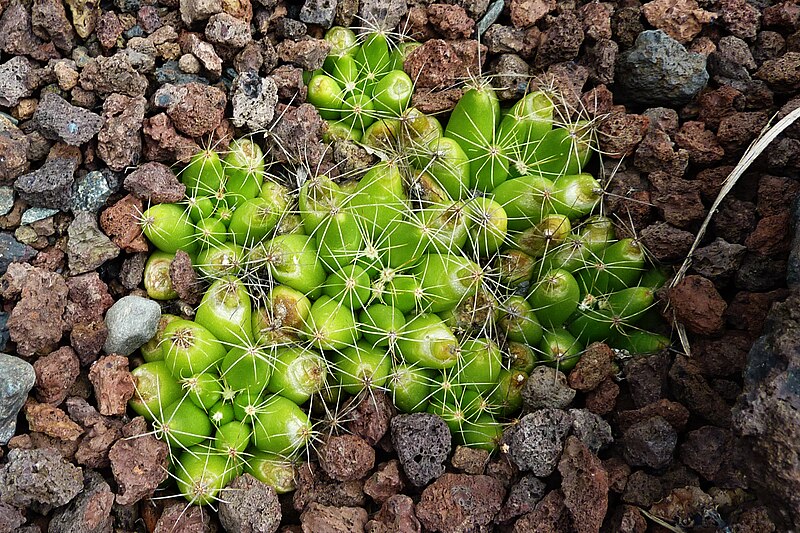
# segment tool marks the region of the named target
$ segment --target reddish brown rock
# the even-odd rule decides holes
[[[642,421],[656,416],[660,416],[664,419],[678,431],[683,431],[689,419],[689,411],[681,404],[665,399],[661,399],[657,401],[635,410],[621,411],[616,414],[616,424],[620,431],[625,431],[634,425]]]
[[[657,207],[667,222],[679,228],[686,228],[703,219],[706,214],[706,209],[700,196],[699,186],[696,182],[673,177],[664,172],[659,171],[650,174],[649,178],[654,187],[651,196],[653,204]]]
[[[634,162],[636,169],[648,173],[662,172],[672,177],[682,176],[688,164],[689,155],[687,151],[680,149],[676,151],[668,133],[656,129],[648,132],[636,150]]]
[[[89,374],[89,378],[94,388],[95,396],[98,402],[100,413],[104,415],[120,415],[125,414],[128,400],[133,397],[135,390],[134,380],[129,370],[127,357],[116,355],[112,355],[101,358],[92,365]]]
[[[569,511],[577,533],[592,533],[600,530],[608,507],[608,477],[601,461],[577,438],[570,436],[567,440],[558,468],[562,478],[561,489],[564,495],[565,505]]]
[[[124,29],[116,13],[112,11],[103,10],[97,22],[96,34],[101,45],[104,49],[109,50],[115,46]]]
[[[124,188],[143,201],[149,204],[160,203],[176,203],[183,199],[186,189],[185,185],[179,182],[173,171],[166,165],[156,162],[149,162],[142,165],[127,176],[124,181]]]
[[[698,121],[687,121],[682,125],[681,129],[674,138],[678,146],[687,150],[689,153],[690,162],[703,165],[711,164],[718,161],[724,157],[725,152],[719,144],[715,135],[713,132],[705,129],[705,124]]]
[[[171,119],[164,113],[160,113],[144,120],[143,127],[143,132],[145,136],[145,142],[144,159],[148,160],[172,162],[177,161],[187,163],[192,156],[200,150],[199,146],[192,140],[177,133]]]
[[[658,222],[647,227],[640,232],[641,243],[650,255],[660,262],[673,262],[682,261],[688,253],[695,239],[694,233],[676,228],[664,222]]]
[[[611,17],[615,8],[609,3],[603,2],[592,2],[581,6],[579,10],[579,18],[582,23],[583,30],[586,36],[596,41],[612,39]]]
[[[670,389],[675,398],[679,401],[693,413],[702,417],[712,424],[722,427],[729,427],[731,419],[731,409],[702,375],[700,367],[689,358],[678,355],[669,372]]]
[[[609,489],[614,492],[620,494],[624,492],[627,481],[631,473],[631,468],[622,458],[614,456],[603,461],[603,466],[607,473]]]
[[[648,524],[646,519],[642,514],[637,507],[629,505],[623,505],[617,508],[612,521],[614,531],[620,533],[646,533]]]
[[[157,439],[153,436],[144,434],[135,437],[138,431],[133,434],[127,434],[128,438],[118,440],[109,451],[109,457],[113,474],[119,488],[116,500],[120,505],[128,505],[146,497],[152,496],[157,487],[168,477],[168,464],[169,448],[166,442]],[[130,422],[129,426],[138,425],[145,420],[140,418]],[[190,509],[199,509],[199,507],[190,506]],[[185,504],[181,504],[181,508],[185,510]],[[126,433],[125,427],[122,433]]]
[[[620,390],[619,386],[614,382],[613,378],[610,377],[605,380],[594,390],[588,393],[585,400],[586,408],[595,414],[602,415],[609,413],[614,409]]]
[[[531,532],[542,533],[561,533],[572,530],[570,515],[565,505],[564,496],[559,490],[554,490],[550,492],[538,503],[533,511],[524,515],[518,519],[513,528],[511,533],[527,533]]]
[[[191,258],[184,250],[179,250],[170,264],[169,273],[173,288],[181,300],[191,305],[198,305],[203,295],[202,285],[196,271],[193,267]]]
[[[33,365],[36,375],[36,384],[35,389],[38,400],[43,403],[58,405],[66,398],[70,388],[77,378],[80,371],[80,364],[77,356],[71,347],[63,347],[58,350],[44,357],[39,358]]]
[[[219,125],[223,117],[227,101],[226,94],[219,88],[195,82],[191,82],[184,85],[178,86],[167,84],[161,86],[154,96],[155,100],[162,107],[166,107],[166,112],[177,130],[191,137],[199,137],[212,131]]]
[[[554,64],[574,60],[577,56],[584,38],[582,26],[574,12],[565,10],[552,20],[542,35],[534,62],[535,66],[542,68]]]
[[[70,419],[64,411],[49,404],[39,403],[34,400],[29,398],[24,407],[25,415],[28,422],[29,429],[33,432],[40,432],[46,435],[65,441],[76,441],[83,432],[82,428]]]
[[[105,121],[98,134],[98,155],[113,171],[122,171],[127,167],[137,165],[140,161],[142,149],[142,142],[140,133],[145,113],[146,99],[142,96],[130,98],[119,94],[112,94],[103,102],[103,114]]]
[[[464,446],[457,446],[450,461],[453,468],[466,474],[477,475],[483,474],[488,463],[490,456],[486,450]]]
[[[765,175],[758,180],[757,209],[758,213],[763,217],[779,214],[790,208],[800,194],[800,183],[788,177]]]
[[[614,360],[614,353],[606,344],[600,343],[594,343],[588,346],[573,370],[569,374],[568,381],[571,388],[583,392],[594,390],[605,380],[609,377],[613,375],[614,370],[612,364]]]
[[[141,228],[139,221],[144,210],[143,202],[134,196],[129,194],[101,213],[100,218],[100,226],[104,233],[119,247],[128,253],[145,252],[150,250]]]
[[[761,13],[760,9],[745,0],[721,0],[718,7],[721,20],[723,24],[732,34],[741,39],[751,39],[756,36],[760,23]]]
[[[324,61],[330,50],[331,46],[328,42],[322,39],[307,38],[296,41],[287,39],[280,42],[277,47],[277,52],[279,57],[283,62],[292,64],[305,70],[314,70],[322,67]]]
[[[451,87],[456,82],[466,78],[471,74],[476,75],[485,59],[486,49],[485,45],[478,45],[471,41],[446,41],[439,39],[431,39],[410,53],[404,64],[404,70],[416,83],[417,87],[425,89],[443,89]],[[479,54],[477,46],[481,48]]]
[[[358,531],[363,531],[368,519],[368,514],[363,508],[347,507],[328,507],[315,503],[311,503],[303,512],[300,517],[303,533],[315,533],[324,531],[332,533],[346,533]]]
[[[92,468],[105,468],[111,465],[108,456],[111,446],[122,437],[122,429],[124,421],[102,416],[82,398],[72,397],[67,400],[67,406],[70,417],[81,425],[86,430],[74,455],[77,463]]]
[[[486,475],[475,476],[446,473],[425,489],[417,506],[417,516],[424,527],[429,530],[444,533],[478,529],[491,523],[494,517],[501,508],[505,494],[503,486],[495,479]]]
[[[446,39],[457,39],[461,38],[466,39],[471,37],[474,31],[475,24],[474,20],[470,18],[464,8],[458,5],[440,4],[431,4],[427,10],[427,15],[429,23],[435,28],[438,33]]]
[[[791,222],[792,216],[789,211],[785,211],[779,213],[761,218],[757,223],[755,228],[745,240],[744,244],[750,251],[765,256],[770,256],[784,254],[791,248],[792,235],[791,228]]]
[[[334,479],[341,481],[351,481],[364,478],[373,467],[375,462],[375,451],[366,441],[354,435],[347,434],[339,436],[332,436],[318,449],[318,456],[321,467]]]
[[[600,145],[605,154],[613,158],[620,158],[632,155],[648,130],[649,120],[646,116],[631,114],[627,114],[623,112],[612,112],[600,125],[598,132]]]
[[[695,0],[655,0],[642,5],[642,11],[649,23],[653,26],[662,30],[676,40],[684,44],[689,42],[702,30],[703,26],[717,18],[715,14],[701,9]]]
[[[298,466],[295,478],[296,488],[292,498],[294,509],[300,512],[313,502],[326,506],[343,507],[356,507],[365,505],[366,499],[363,489],[363,483],[359,481],[338,482],[329,477],[316,463],[305,463]]]
[[[203,533],[211,531],[211,514],[202,507],[195,505],[188,505],[183,501],[176,501],[166,505],[152,533]],[[119,504],[120,497],[118,495],[117,500]]]
[[[400,493],[404,489],[405,485],[401,471],[399,461],[393,459],[378,466],[375,473],[366,480],[364,484],[364,492],[372,498],[376,502],[381,504],[387,501],[393,496]]]
[[[509,6],[509,12],[513,26],[519,28],[526,28],[534,25],[557,6],[555,0],[512,0]]]
[[[379,512],[366,525],[365,529],[366,533],[422,533],[422,527],[415,514],[415,507],[412,499],[408,496],[398,494],[388,499],[382,506]]]
[[[752,140],[756,138],[769,120],[769,114],[766,112],[759,111],[757,112],[740,112],[734,113],[723,118],[720,122],[717,132],[717,137],[720,144],[727,154],[734,154],[746,148]]]
[[[668,299],[677,319],[691,331],[699,334],[712,335],[720,331],[724,325],[723,317],[727,304],[717,291],[712,282],[700,276],[692,275],[686,277],[668,291]]]
[[[67,325],[65,329],[73,329],[74,325],[102,321],[105,313],[114,303],[113,298],[109,292],[108,287],[100,278],[96,271],[69,278],[67,284],[69,288],[67,308],[65,318]]]
[[[27,275],[21,291],[21,298],[12,311],[7,324],[11,339],[17,343],[17,354],[26,357],[36,354],[46,354],[52,352],[58,345],[65,327],[64,314],[67,302],[68,286],[59,274],[36,268]]]
[[[351,420],[347,423],[349,431],[365,440],[370,446],[375,446],[387,432],[391,419],[397,412],[390,398],[383,391],[375,390],[370,394],[363,397],[350,415]]]
[[[453,109],[460,99],[464,91],[459,88],[438,91],[421,89],[416,91],[412,97],[412,106],[427,114],[437,114],[447,112]]]
[[[786,289],[782,288],[763,293],[740,291],[735,294],[726,311],[726,322],[737,329],[747,331],[750,335],[738,334],[729,330],[716,347],[710,340],[706,345],[701,338],[698,350],[708,349],[697,353],[705,354],[708,358],[699,359],[698,363],[714,375],[724,376],[741,370],[745,364],[746,354],[750,347],[753,338],[761,333],[770,309],[774,303],[785,300],[789,293]],[[728,351],[725,355],[716,353],[724,349]],[[714,370],[727,373],[719,373],[713,374]],[[727,344],[722,343],[727,340]]]

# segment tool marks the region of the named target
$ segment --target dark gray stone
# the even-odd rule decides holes
[[[391,422],[391,434],[392,442],[404,471],[410,482],[417,487],[425,486],[431,481],[441,476],[445,470],[445,462],[451,450],[451,433],[446,423],[438,416],[426,413],[416,413],[407,415],[400,415],[393,418]]]
[[[78,496],[66,507],[57,511],[48,526],[48,533],[107,533],[111,531],[113,520],[111,514],[112,507],[114,500],[114,494],[108,484],[101,475],[93,471],[89,471],[84,480],[84,488]]]
[[[166,62],[155,70],[155,79],[159,85],[169,84],[178,85],[183,85],[194,82],[205,84],[211,83],[207,78],[195,74],[185,73],[179,68],[178,61],[171,60]]]
[[[69,463],[54,448],[43,448],[39,449],[12,449],[8,454],[8,462],[0,468],[0,501],[19,507],[28,507],[43,514],[54,508],[67,504],[83,489],[83,478],[82,469]]]
[[[313,24],[321,26],[325,28],[330,28],[333,24],[336,12],[337,4],[337,0],[306,0],[300,12],[299,17],[301,21],[309,24]]]
[[[105,323],[108,330],[108,334],[104,349],[105,353],[112,354],[129,355],[148,341],[155,335],[161,315],[161,308],[157,302],[137,296],[130,295],[120,299],[106,312]]]
[[[520,419],[518,424],[511,426],[503,433],[503,444],[507,446],[507,454],[515,465],[522,471],[529,471],[538,477],[544,477],[549,475],[555,470],[564,446],[565,440],[571,428],[572,420],[567,412],[557,409],[542,409],[527,415]]]
[[[362,21],[361,24],[369,28],[379,28],[385,30],[395,29],[408,12],[408,8],[406,0],[361,0],[360,2],[358,15]]]
[[[74,146],[79,146],[89,141],[100,131],[103,121],[100,115],[70,104],[65,100],[53,92],[45,92],[39,103],[33,116],[33,120],[39,132],[45,137],[52,140],[59,140]]]
[[[523,404],[527,410],[532,411],[544,408],[564,409],[570,405],[575,397],[576,391],[568,385],[566,376],[556,369],[543,365],[539,365],[531,372],[522,390]]]
[[[29,261],[37,255],[37,251],[30,247],[17,241],[15,237],[10,233],[3,231],[0,234],[0,276],[5,273],[9,265],[13,262],[24,262]]]
[[[516,483],[511,488],[507,499],[497,516],[495,518],[495,523],[504,523],[529,512],[533,511],[536,505],[543,497],[546,491],[546,484],[535,476],[528,474],[523,477]]]
[[[35,384],[36,376],[33,366],[20,358],[11,355],[0,353],[0,444],[5,445],[15,432],[17,416],[25,401],[28,393]]]
[[[48,159],[39,169],[22,175],[15,181],[14,186],[23,200],[31,206],[57,209],[67,211],[72,207],[72,201],[75,171],[78,166],[78,161],[72,158],[54,157]]]
[[[611,427],[605,420],[598,415],[586,409],[570,409],[569,413],[572,418],[572,434],[580,440],[592,453],[596,454],[603,448],[611,444],[614,440]]]
[[[99,171],[93,171],[88,173],[83,177],[77,180],[71,208],[75,212],[81,211],[96,212],[103,206],[112,193],[111,189],[105,175]]]
[[[274,533],[280,525],[282,515],[279,501],[274,488],[256,479],[247,473],[230,482],[219,504],[219,515],[220,521],[225,531],[240,533]]]
[[[623,453],[626,461],[633,466],[645,466],[655,469],[665,468],[671,462],[677,442],[677,432],[665,419],[659,416],[655,416],[632,425],[632,426],[624,432],[623,439],[624,449]]]
[[[677,41],[659,29],[640,32],[633,48],[619,55],[616,73],[616,81],[622,90],[618,92],[621,98],[642,105],[662,105],[672,106],[688,102],[707,84],[709,77],[706,67],[706,57],[700,53],[689,52]]]
[[[477,24],[477,31],[479,35],[483,35],[492,24],[494,24],[502,12],[505,5],[505,0],[495,0],[489,7],[484,16]]]
[[[5,350],[7,346],[8,341],[10,340],[10,336],[7,324],[10,314],[5,312],[0,312],[0,350]]]

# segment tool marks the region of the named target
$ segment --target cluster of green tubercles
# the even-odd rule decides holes
[[[653,291],[665,280],[659,271],[648,266],[642,246],[634,239],[616,239],[611,220],[599,214],[603,187],[585,171],[592,147],[588,123],[557,124],[553,94],[534,91],[504,110],[488,84],[468,88],[443,127],[438,119],[409,107],[413,85],[402,70],[402,55],[413,46],[391,46],[383,34],[369,34],[360,42],[350,30],[335,27],[327,35],[335,44],[322,72],[309,76],[309,99],[329,122],[328,142],[358,142],[382,159],[360,175],[336,177],[312,173],[293,185],[268,173],[260,146],[251,139],[234,140],[226,154],[203,150],[179,174],[188,191],[184,203],[154,205],[142,214],[142,229],[156,248],[145,269],[145,286],[152,299],[176,299],[168,270],[178,250],[188,253],[207,287],[192,320],[164,314],[157,336],[141,349],[146,363],[134,369],[138,392],[131,404],[171,446],[174,477],[189,502],[203,504],[214,500],[232,478],[245,470],[281,492],[292,490],[292,459],[303,453],[316,437],[314,413],[338,413],[349,397],[364,398],[383,390],[401,412],[431,412],[444,418],[458,443],[494,450],[506,423],[519,414],[526,377],[538,363],[570,371],[589,343],[602,340],[633,355],[663,349],[670,340],[647,330],[653,323]]]

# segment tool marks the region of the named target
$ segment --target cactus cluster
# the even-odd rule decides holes
[[[141,215],[143,231],[155,248],[145,268],[145,286],[152,299],[176,299],[168,271],[177,251],[186,251],[208,286],[192,320],[164,314],[156,337],[141,349],[145,363],[133,370],[138,389],[130,407],[153,422],[155,432],[171,445],[173,474],[181,494],[196,505],[213,502],[231,479],[245,470],[281,492],[292,490],[292,459],[304,453],[319,435],[318,423],[330,423],[350,397],[361,398],[378,389],[386,392],[401,412],[432,412],[444,418],[459,443],[494,450],[505,426],[521,409],[521,390],[529,373],[538,363],[571,370],[589,342],[602,341],[633,354],[654,351],[669,345],[669,339],[648,331],[653,323],[653,292],[665,278],[648,263],[637,239],[616,239],[612,221],[601,214],[602,184],[584,170],[592,153],[591,123],[557,120],[558,96],[548,91],[531,92],[508,109],[502,109],[491,85],[479,82],[468,88],[445,124],[409,106],[415,84],[402,69],[403,57],[416,43],[393,44],[382,32],[357,36],[347,28],[332,28],[326,36],[334,45],[322,71],[308,74],[308,97],[328,123],[327,143],[356,142],[381,160],[357,176],[330,177],[312,172],[297,185],[274,174],[255,138],[238,138],[223,155],[211,149],[200,152],[179,172],[188,194],[183,203],[153,205]]]

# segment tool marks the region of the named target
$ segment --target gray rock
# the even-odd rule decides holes
[[[77,212],[74,220],[69,224],[68,231],[67,258],[71,275],[81,274],[96,269],[109,260],[119,255],[120,249],[99,229],[95,214],[85,211]]]
[[[407,477],[412,484],[418,487],[424,486],[444,473],[446,461],[451,449],[451,433],[445,421],[436,415],[425,413],[417,413],[406,415],[400,415],[393,418],[391,422],[391,434],[392,442],[404,471]]]
[[[358,15],[363,25],[369,28],[375,27],[385,30],[391,30],[397,27],[404,18],[408,12],[408,8],[406,0],[360,0]]]
[[[5,312],[0,312],[0,350],[5,350],[8,342],[10,339],[10,334],[8,329],[7,324],[10,314]]]
[[[491,63],[490,69],[493,74],[491,81],[492,85],[496,88],[498,97],[502,100],[518,99],[522,97],[526,94],[530,80],[530,68],[525,60],[515,54],[503,54]]]
[[[708,58],[708,70],[715,80],[750,80],[751,77],[749,72],[757,67],[755,60],[746,42],[734,36],[725,36],[718,41],[717,48]]]
[[[24,262],[29,261],[37,255],[37,251],[29,246],[23,244],[16,240],[12,234],[2,231],[0,234],[0,276],[5,273],[9,265],[13,262]]]
[[[107,533],[112,531],[113,518],[111,512],[115,496],[107,482],[97,472],[89,471],[84,480],[84,488],[78,496],[73,500],[69,506],[59,510],[55,513],[48,527],[48,533]]]
[[[0,353],[0,444],[5,445],[15,433],[17,416],[25,401],[28,393],[35,384],[36,376],[33,366],[20,358],[11,355]]]
[[[572,418],[564,411],[556,409],[540,409],[521,418],[518,424],[511,426],[504,432],[503,443],[508,446],[507,453],[514,464],[522,471],[529,471],[538,477],[544,477],[549,475],[555,470],[564,447],[565,439],[571,428]]]
[[[14,186],[23,200],[31,206],[57,209],[66,211],[71,208],[74,182],[74,175],[79,163],[76,158],[52,157],[47,160],[39,169],[21,176],[15,181]]]
[[[337,4],[337,0],[306,0],[299,14],[299,19],[308,24],[313,24],[321,26],[325,28],[330,28],[333,24],[336,13]]]
[[[570,409],[569,413],[572,418],[572,434],[584,443],[589,450],[596,454],[603,448],[614,442],[611,426],[605,420],[598,415],[586,409]]]
[[[177,61],[171,60],[166,62],[161,66],[156,68],[154,76],[159,85],[170,84],[179,85],[183,85],[194,82],[206,84],[209,84],[209,80],[199,75],[186,73],[181,70]]]
[[[20,507],[28,507],[43,514],[54,508],[67,504],[83,489],[83,480],[82,469],[69,463],[55,450],[50,447],[40,449],[12,449],[8,454],[8,462],[0,468],[0,501]]]
[[[623,435],[624,448],[623,453],[625,459],[631,466],[645,466],[655,469],[665,468],[671,462],[677,442],[677,432],[665,419],[659,416],[654,416],[631,426]]]
[[[23,530],[19,528],[26,522],[26,519],[19,509],[6,503],[0,502],[0,531],[13,532],[18,533]],[[36,525],[37,533],[41,533],[41,532]]]
[[[477,31],[479,35],[483,35],[492,24],[494,24],[502,12],[505,5],[505,0],[495,0],[488,8],[485,15],[480,20],[477,24]]]
[[[796,312],[800,305],[800,296],[794,288],[787,300],[773,305],[766,321],[763,336],[756,340],[748,355],[744,377],[744,389],[732,411],[732,425],[736,434],[742,437],[741,442],[748,459],[742,464],[750,485],[765,494],[764,502],[786,522],[786,531],[800,530],[800,350],[800,320]]]
[[[633,103],[648,105],[662,105],[672,106],[688,102],[705,86],[709,78],[706,68],[706,57],[699,53],[689,52],[677,41],[660,30],[648,30],[640,33],[636,40],[634,47],[619,56],[616,73],[616,80],[622,90],[618,93]]]
[[[30,164],[30,160],[34,160],[33,154],[29,153],[31,148],[31,140],[16,126],[14,121],[7,115],[0,113],[0,183],[9,183],[22,174],[28,171]]]
[[[534,368],[524,386],[522,392],[523,403],[527,410],[532,411],[544,408],[564,409],[570,405],[575,397],[576,391],[569,386],[565,375],[556,369],[541,365]]]
[[[6,186],[2,186],[0,189],[0,216],[4,216],[10,212],[13,208],[14,204],[14,191],[12,187]]]
[[[261,78],[256,71],[249,70],[240,74],[233,80],[230,99],[233,111],[232,122],[237,127],[244,127],[253,132],[267,129],[273,119],[276,105],[278,100],[277,85],[271,77]]]
[[[155,335],[161,315],[161,308],[157,302],[137,296],[129,295],[118,300],[106,313],[105,322],[108,332],[108,336],[104,346],[104,351],[109,354],[129,355],[148,341]]]
[[[46,208],[32,207],[23,212],[20,223],[23,225],[27,225],[45,219],[54,215],[59,212],[59,210]]]
[[[210,17],[205,29],[205,37],[212,43],[233,48],[241,48],[248,44],[252,39],[250,31],[250,25],[245,21],[235,17],[227,13],[218,13]]]
[[[182,21],[188,25],[200,21],[208,19],[212,15],[222,12],[223,10],[222,2],[219,0],[180,0],[179,8]]]
[[[56,94],[51,92],[45,92],[39,103],[33,116],[33,120],[39,132],[45,137],[52,140],[59,140],[73,146],[79,146],[89,141],[99,132],[103,124],[103,120],[101,116],[82,108],[72,105]]]
[[[0,66],[0,105],[11,108],[17,105],[19,100],[31,96],[33,87],[29,85],[28,81],[33,68],[30,62],[26,57],[18,55],[13,57],[8,61]]]
[[[71,207],[74,212],[82,211],[97,212],[105,203],[112,193],[112,190],[103,172],[97,171],[92,171],[76,181],[75,190]]]
[[[511,487],[508,497],[500,511],[495,518],[495,523],[503,523],[534,510],[535,506],[543,497],[546,491],[546,484],[535,476],[527,474]]]
[[[281,508],[274,488],[256,479],[248,474],[244,474],[231,482],[227,487],[225,497],[219,502],[219,515],[220,521],[225,531],[241,533],[274,533],[279,528],[281,520]]]

